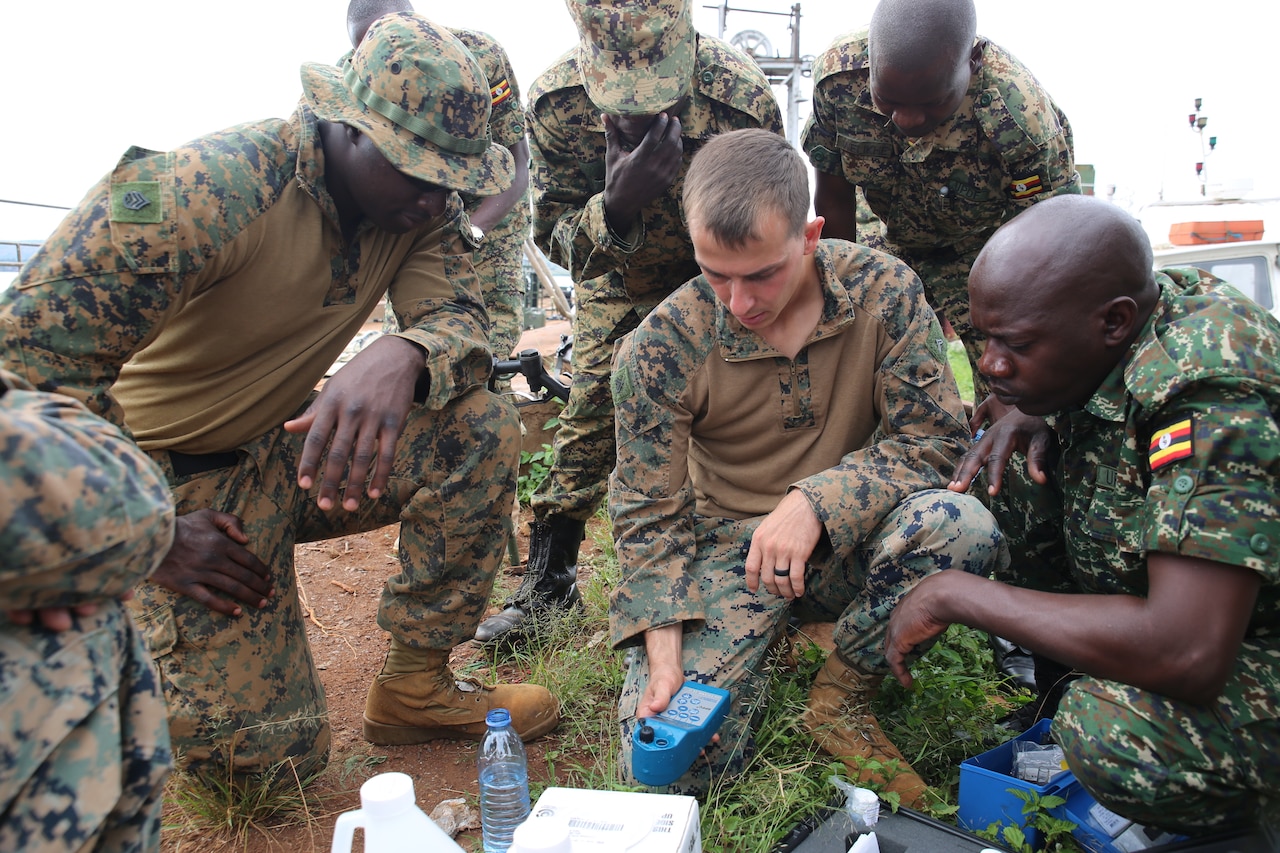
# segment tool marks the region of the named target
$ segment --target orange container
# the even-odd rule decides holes
[[[1209,221],[1177,223],[1171,227],[1169,237],[1171,243],[1181,246],[1246,241],[1261,239],[1264,231],[1264,220],[1238,220],[1236,221]]]

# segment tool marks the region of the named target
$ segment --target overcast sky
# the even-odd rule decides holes
[[[0,200],[70,206],[133,144],[164,150],[207,132],[249,120],[289,114],[300,94],[298,67],[305,61],[335,61],[347,48],[344,21],[347,0],[71,0],[7,4],[0,76],[4,115],[0,137]],[[1200,191],[1193,165],[1200,159],[1200,138],[1187,127],[1198,96],[1218,147],[1208,160],[1210,178],[1259,196],[1280,196],[1280,108],[1276,108],[1279,5],[1275,0],[1205,3],[1081,0],[1071,4],[1036,0],[977,0],[980,32],[1007,48],[1029,66],[1066,112],[1074,126],[1077,162],[1095,164],[1100,194],[1114,184],[1118,201],[1136,212],[1163,192],[1165,199],[1194,198]],[[417,9],[446,25],[484,30],[500,40],[510,55],[523,93],[538,73],[574,44],[574,28],[561,0],[418,0]],[[873,0],[801,0],[801,53],[818,54],[838,34],[865,26]],[[781,53],[789,52],[788,0],[735,0],[730,7],[773,11],[782,16],[729,11],[725,38],[745,30],[761,31]],[[25,207],[16,225],[9,204],[0,205],[0,238],[44,236],[62,214]],[[713,4],[694,10],[699,29],[716,35],[718,14]]]

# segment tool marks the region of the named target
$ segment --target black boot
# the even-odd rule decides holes
[[[1082,675],[1054,660],[1037,653],[1033,653],[1037,697],[999,721],[999,725],[1012,732],[1019,733],[1025,732],[1041,720],[1053,718],[1063,694],[1070,683]]]
[[[552,515],[548,521],[531,523],[529,554],[522,583],[516,593],[506,601],[502,612],[483,621],[476,630],[475,640],[486,644],[514,640],[529,634],[536,625],[554,617],[556,610],[566,610],[581,601],[576,582],[578,550],[584,537],[586,522]]]

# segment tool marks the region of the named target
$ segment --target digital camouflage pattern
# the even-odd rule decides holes
[[[489,131],[492,98],[487,80],[471,53],[448,30],[413,12],[387,14],[371,24],[359,46],[338,67],[321,63],[307,63],[302,66],[302,83],[308,103],[319,118],[352,126],[369,135],[380,153],[400,172],[441,187],[487,195],[502,192],[510,186],[513,164],[508,150],[492,143]]]
[[[399,573],[388,580],[379,605],[378,625],[414,648],[447,650],[472,637],[484,610],[505,549],[504,521],[518,469],[519,425],[514,409],[500,397],[478,388],[439,412],[413,408],[398,443],[393,475],[384,494],[376,500],[365,497],[357,511],[317,509],[318,486],[305,493],[295,484],[305,436],[275,430],[239,447],[237,465],[185,478],[174,475],[166,453],[154,454],[171,478],[179,515],[209,506],[239,516],[252,551],[272,569],[276,593],[263,610],[245,606],[239,618],[228,618],[153,583],[142,586],[134,606],[166,687],[174,746],[185,766],[201,773],[264,771],[289,758],[302,778],[321,768],[327,757],[330,731],[322,685],[311,654],[294,571],[294,545],[399,524]]]
[[[739,769],[753,748],[751,729],[767,698],[766,652],[794,612],[809,621],[835,621],[835,647],[843,659],[873,673],[884,673],[883,634],[893,605],[925,575],[948,568],[986,574],[1006,559],[1001,533],[977,498],[945,491],[946,481],[969,441],[962,405],[947,361],[941,328],[912,271],[887,255],[841,241],[821,241],[814,256],[825,297],[822,316],[804,349],[788,360],[731,316],[702,277],[683,286],[619,343],[613,374],[618,444],[617,466],[610,480],[609,503],[622,576],[609,608],[613,644],[637,646],[620,701],[626,769],[637,704],[649,679],[643,631],[683,622],[683,666],[687,678],[729,689],[734,696],[718,745],[670,790],[701,796],[713,780]],[[828,534],[807,566],[805,596],[793,605],[763,589],[751,594],[745,584],[745,561],[754,529],[791,488],[803,492]]]
[[[465,219],[454,195],[444,215],[409,234],[391,235],[364,221],[346,242],[325,179],[316,119],[303,104],[293,118],[249,124],[201,138],[168,155],[132,150],[62,223],[0,300],[0,361],[42,389],[62,391],[122,425],[172,474],[167,450],[198,454],[238,451],[238,464],[186,480],[171,478],[181,515],[205,506],[240,515],[254,552],[270,566],[278,595],[262,612],[246,606],[240,618],[225,617],[147,583],[134,603],[161,673],[171,714],[175,748],[194,770],[225,778],[227,761],[240,773],[269,770],[288,757],[314,770],[329,746],[323,699],[296,598],[291,545],[402,521],[401,574],[391,579],[378,616],[382,626],[407,643],[433,647],[471,637],[501,558],[520,444],[514,410],[483,390],[492,365],[480,295],[460,231]],[[309,394],[387,292],[408,338],[423,348],[431,382],[420,407],[412,410],[398,447],[397,470],[386,495],[355,513],[316,517],[315,498],[295,488],[300,438],[286,435],[279,425],[304,410]]]
[[[688,90],[695,66],[698,39],[693,25],[688,0],[567,0],[567,6],[578,30],[580,40],[577,55],[582,81],[589,97],[599,110],[618,116],[639,116],[656,115],[676,103]]]
[[[608,475],[614,464],[613,406],[608,381],[613,344],[674,289],[699,273],[680,207],[684,174],[692,157],[713,135],[735,129],[757,127],[783,134],[782,118],[768,83],[753,62],[723,42],[699,34],[697,63],[690,102],[680,113],[684,166],[667,192],[641,211],[637,233],[622,238],[610,232],[604,213],[606,143],[599,110],[587,96],[573,51],[537,78],[530,91],[529,127],[534,195],[534,238],[551,260],[569,269],[576,287],[571,393],[554,440],[554,461],[550,475],[532,502],[537,519],[552,514],[587,520],[604,499]]]
[[[870,233],[859,232],[859,241],[901,257],[921,276],[931,306],[948,319],[964,343],[973,366],[981,354],[981,339],[969,324],[967,274],[978,253],[997,227],[1031,204],[1057,194],[1081,192],[1074,161],[1072,132],[1066,117],[1026,67],[1004,49],[982,38],[983,62],[957,112],[925,138],[909,139],[872,105],[866,30],[839,38],[814,62],[814,108],[802,134],[802,146],[817,171],[840,176],[859,188],[879,223]],[[978,401],[985,397],[985,380],[974,370]]]
[[[173,535],[174,509],[162,475],[125,436],[69,398],[33,391],[17,377],[0,369],[0,549],[6,556],[0,564],[0,805],[0,849],[30,851],[158,851],[163,787],[172,761],[162,692],[140,635],[118,597],[147,576],[168,550]],[[97,602],[96,614],[74,617],[72,628],[62,632],[15,624],[6,615],[10,610],[68,606]]]
[[[524,306],[525,282],[523,267],[524,244],[530,235],[531,221],[530,193],[528,188],[504,218],[487,231],[481,245],[473,248],[472,259],[490,322],[489,342],[496,357],[505,358],[515,350],[524,327]],[[470,50],[480,66],[489,84],[492,104],[489,125],[492,141],[510,150],[526,138],[524,111],[517,80],[506,53],[497,41],[485,33],[473,30],[451,29],[452,33]],[[477,208],[484,197],[463,193],[463,199],[469,214]]]
[[[1000,579],[1026,586],[1104,594],[1147,595],[1146,555],[1156,551],[1245,567],[1258,572],[1263,581],[1236,670],[1222,695],[1208,708],[1195,707],[1122,684],[1085,678],[1066,694],[1054,725],[1066,733],[1070,766],[1105,806],[1136,820],[1185,830],[1226,824],[1257,813],[1259,795],[1280,798],[1280,765],[1274,759],[1280,738],[1280,506],[1280,325],[1262,308],[1210,276],[1188,268],[1156,274],[1163,291],[1150,321],[1123,361],[1082,408],[1054,416],[1061,457],[1051,486],[1032,495],[1035,505],[1009,498],[1009,508],[992,507],[1010,541],[1017,573]],[[1190,446],[1161,465],[1159,433],[1190,420]],[[1017,536],[1022,517],[1027,528],[1058,535],[1031,544]]]

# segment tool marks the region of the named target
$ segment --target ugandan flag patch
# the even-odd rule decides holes
[[[505,78],[491,88],[491,96],[492,106],[496,106],[510,98],[512,93],[510,85],[508,80]]]
[[[1009,185],[1008,192],[1013,199],[1026,199],[1040,194],[1045,191],[1046,187],[1040,173],[1033,173],[1028,176],[1013,179]]]
[[[1149,448],[1149,466],[1153,472],[1170,463],[1192,456],[1192,418],[1185,418],[1153,433]]]

